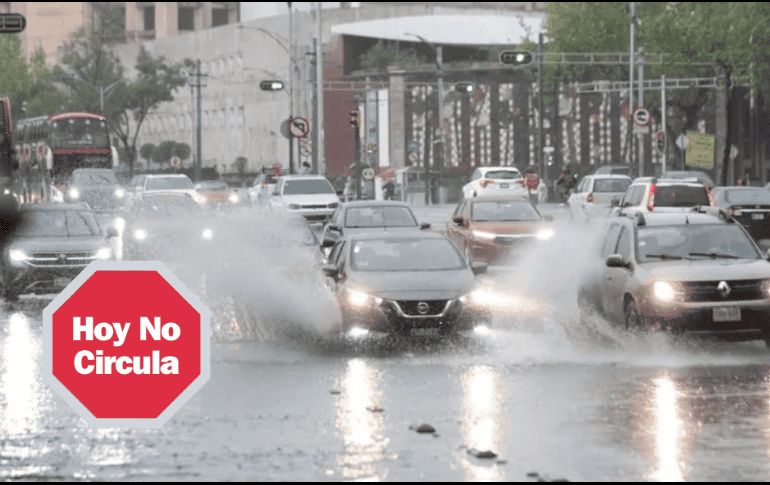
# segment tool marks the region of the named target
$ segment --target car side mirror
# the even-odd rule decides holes
[[[618,254],[614,254],[607,257],[605,262],[607,267],[618,268],[630,268],[630,263],[625,260],[622,255]]]
[[[770,260],[770,249],[769,247],[765,253],[765,257],[769,262]]]
[[[548,214],[547,214],[543,216],[543,220],[547,222],[552,222],[554,219],[552,215]]]
[[[617,199],[612,199],[610,203],[610,207],[614,208],[619,206],[620,205],[620,201]]]
[[[324,264],[321,268],[325,275],[332,278],[336,279],[338,275],[338,270],[336,266],[332,264]]]
[[[337,224],[329,224],[328,226],[328,230],[330,231],[341,232],[341,227]]]
[[[478,275],[481,274],[486,273],[488,268],[488,264],[483,262],[481,262],[475,261],[471,263],[471,270],[474,275]]]
[[[321,244],[322,247],[325,248],[329,248],[333,247],[336,242],[334,239],[328,238],[324,238]]]
[[[420,224],[420,229],[422,230],[426,230],[431,228],[431,224],[429,223],[424,223]]]
[[[463,225],[464,221],[463,217],[461,216],[456,216],[452,218],[452,221],[458,225]]]
[[[111,226],[107,227],[105,232],[106,234],[106,238],[114,238],[119,237],[119,232],[116,227]]]

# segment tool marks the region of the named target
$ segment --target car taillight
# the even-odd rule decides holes
[[[654,210],[655,192],[655,187],[657,187],[653,184],[650,188],[649,196],[647,206],[648,211],[652,212]]]
[[[589,203],[593,203],[594,201],[594,197],[592,193],[589,193],[586,197],[586,201]]]
[[[483,187],[481,188],[486,188],[488,185],[496,183],[492,180],[482,180],[479,184]]]

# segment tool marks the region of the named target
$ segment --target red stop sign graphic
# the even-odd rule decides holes
[[[106,428],[121,427],[125,428],[160,427],[204,385],[210,374],[210,314],[208,308],[177,278],[160,262],[109,261],[91,263],[44,311],[44,379],[93,427]]]

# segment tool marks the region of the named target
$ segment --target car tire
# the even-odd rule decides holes
[[[3,293],[5,300],[11,302],[18,301],[20,293],[19,288],[13,285],[5,285],[4,290],[3,288]]]
[[[629,298],[624,305],[624,322],[627,330],[634,331],[642,330],[644,328],[643,323],[643,318],[639,311],[637,304],[633,298]]]

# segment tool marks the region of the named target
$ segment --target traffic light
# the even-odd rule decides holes
[[[0,33],[20,33],[26,28],[26,19],[23,15],[15,13],[4,13],[0,15]]]
[[[266,81],[261,81],[260,86],[261,90],[266,91],[280,91],[284,89],[284,82],[277,80],[268,80]]]
[[[474,93],[476,89],[475,83],[463,82],[455,84],[454,88],[456,92],[469,95]]]
[[[356,110],[357,111],[350,111],[349,113],[351,117],[350,122],[351,126],[355,127],[359,127],[360,125],[360,112]]]
[[[532,53],[527,51],[502,51],[500,54],[500,62],[507,65],[520,66],[527,65],[531,63],[533,59]]]

